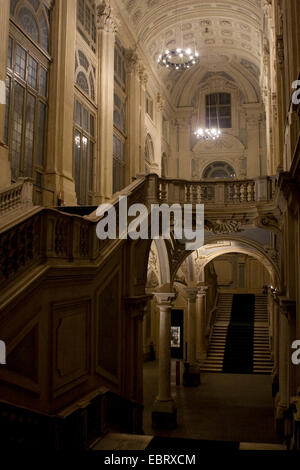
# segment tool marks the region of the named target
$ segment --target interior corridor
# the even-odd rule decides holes
[[[158,380],[158,362],[144,362],[144,432],[148,435],[179,438],[206,440],[266,443],[279,443],[280,441],[274,430],[274,414],[271,394],[272,378],[268,375],[261,375],[206,373],[201,373],[201,383],[199,387],[192,387],[176,386],[176,361],[172,360],[171,388],[172,396],[177,404],[177,413],[178,427],[173,430],[152,430],[151,415],[152,406],[157,394]],[[181,361],[181,373],[184,365]]]

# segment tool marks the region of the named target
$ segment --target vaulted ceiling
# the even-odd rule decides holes
[[[127,17],[130,27],[134,33],[137,43],[142,46],[153,66],[164,82],[174,82],[169,87],[171,93],[177,82],[181,82],[183,87],[186,81],[182,76],[188,77],[191,71],[181,72],[168,72],[156,63],[163,50],[177,47],[197,49],[200,55],[200,62],[197,67],[202,76],[208,73],[225,72],[231,76],[235,74],[243,74],[255,88],[259,90],[259,80],[262,45],[263,0],[222,0],[218,1],[198,0],[119,0],[119,6]]]

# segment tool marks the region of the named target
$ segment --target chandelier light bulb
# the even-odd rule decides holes
[[[177,71],[179,70],[183,71],[191,68],[191,67],[199,62],[199,60],[197,57],[200,55],[197,53],[193,54],[190,48],[186,49],[177,48],[170,50],[166,49],[163,54],[158,57],[158,64],[167,68],[172,69]],[[198,54],[198,56],[195,55]]]
[[[199,139],[201,139],[207,141],[212,140],[216,140],[220,138],[221,134],[222,134],[220,129],[213,128],[209,129],[211,128],[202,129],[204,128],[198,128],[194,133],[195,136]]]

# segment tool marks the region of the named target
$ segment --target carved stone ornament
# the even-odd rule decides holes
[[[279,263],[279,252],[275,249],[269,246],[264,246],[264,250],[268,256],[272,259],[273,262],[278,265]]]
[[[100,30],[104,30],[108,32],[111,32],[116,33],[118,28],[118,22],[115,16],[113,15],[111,6],[109,1],[107,0],[98,0],[96,4],[96,16],[97,26]]]
[[[205,230],[212,233],[217,234],[231,233],[240,232],[242,231],[242,222],[237,220],[222,220],[212,221],[206,220],[205,223]]]

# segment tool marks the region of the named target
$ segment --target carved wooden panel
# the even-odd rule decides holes
[[[115,272],[101,288],[98,298],[97,347],[97,372],[115,381],[118,377],[119,373],[120,329],[120,311],[121,285],[119,272]]]
[[[55,396],[75,386],[79,383],[87,379],[89,373],[90,353],[90,302],[87,298],[53,304],[53,391]]]

